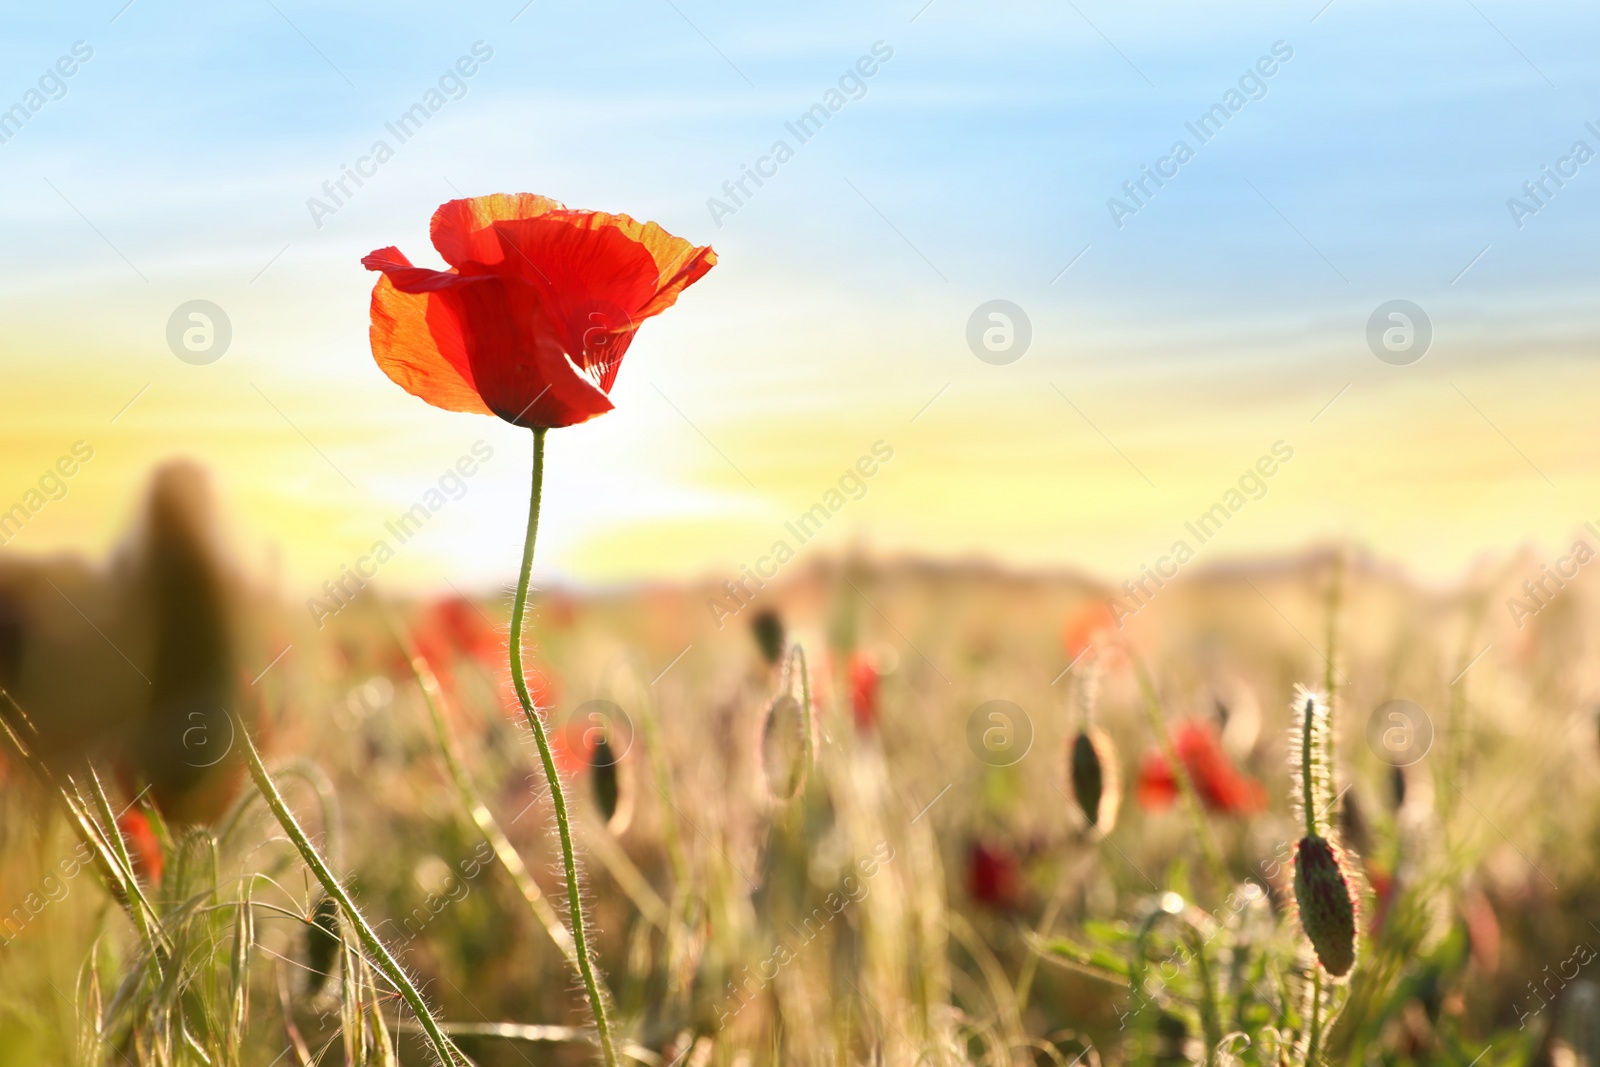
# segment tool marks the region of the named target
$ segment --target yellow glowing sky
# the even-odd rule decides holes
[[[1386,367],[1364,352],[1322,353],[1310,366],[1265,354],[1230,358],[1224,375],[1197,361],[1146,359],[1136,375],[1119,368],[1114,345],[1040,338],[1020,363],[992,368],[937,337],[865,338],[870,360],[749,314],[729,332],[713,329],[741,304],[736,282],[689,295],[672,315],[646,328],[624,367],[614,412],[588,425],[552,433],[540,571],[585,582],[687,577],[753,565],[799,516],[880,440],[895,453],[809,545],[946,556],[978,554],[1018,565],[1075,566],[1120,582],[1185,537],[1203,562],[1294,548],[1331,536],[1358,539],[1430,578],[1447,579],[1483,553],[1565,544],[1584,520],[1600,518],[1594,462],[1580,449],[1600,368],[1561,352],[1529,353],[1513,364],[1463,350],[1435,353],[1410,368]],[[348,350],[297,356],[282,342],[243,346],[209,367],[187,366],[161,350],[24,362],[8,381],[8,417],[0,431],[0,483],[9,505],[79,438],[96,448],[62,500],[49,503],[11,544],[16,551],[106,550],[130,518],[146,471],[161,458],[188,454],[213,467],[226,515],[252,568],[294,595],[338,574],[480,439],[495,455],[380,574],[393,587],[488,588],[512,573],[526,497],[528,435],[493,419],[437,412],[406,396],[378,374],[361,344],[363,276],[346,279]],[[1295,457],[1203,548],[1185,528],[1280,439]]]

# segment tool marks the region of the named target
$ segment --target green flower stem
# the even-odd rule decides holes
[[[1336,663],[1337,656],[1338,616],[1340,608],[1343,571],[1343,559],[1342,554],[1335,559],[1328,597],[1327,642],[1325,681],[1329,719],[1331,724],[1338,692],[1337,686],[1338,674]]]
[[[1318,1067],[1321,1057],[1322,1023],[1322,984],[1321,980],[1322,968],[1319,963],[1312,962],[1312,1000],[1306,1060],[1307,1067]]]
[[[571,935],[545,897],[497,820],[480,798],[468,777],[460,748],[448,729],[441,704],[444,694],[432,669],[391,622],[391,628],[407,657],[424,699],[446,766],[459,798],[498,860],[516,885],[536,918],[570,965],[577,967],[576,950]]]
[[[586,918],[583,911],[572,835],[564,790],[543,722],[529,692],[524,674],[522,645],[530,578],[539,518],[544,461],[545,428],[533,428],[534,446],[530,501],[523,556],[513,607],[509,645],[511,671],[518,698],[537,745],[551,797],[561,845],[569,911],[569,927],[576,951],[577,965],[595,1021],[598,1040],[606,1067],[617,1067],[617,1058],[611,1036],[605,1001],[595,971],[588,946]]]
[[[389,952],[311,842],[291,811],[269,775],[253,742],[242,723],[237,723],[236,729],[243,742],[243,752],[250,772],[260,794],[327,894],[338,902],[369,956],[406,1001],[443,1064],[449,1067],[471,1062],[453,1044],[433,1017],[421,995],[401,966]]]
[[[1302,802],[1305,820],[1305,836],[1310,837],[1320,836],[1318,829],[1318,811],[1315,793],[1315,781],[1313,771],[1315,730],[1315,710],[1314,699],[1307,697],[1306,707],[1302,709],[1301,767],[1302,783]]]

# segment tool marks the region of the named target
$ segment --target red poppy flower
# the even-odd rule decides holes
[[[135,875],[148,886],[158,886],[161,880],[164,862],[160,845],[146,815],[138,809],[130,809],[117,818],[117,827],[128,848]]]
[[[642,321],[671,307],[681,291],[704,275],[716,262],[716,253],[624,215],[571,210],[554,200],[529,194],[498,194],[447,202],[432,216],[432,243],[452,269],[443,271],[414,266],[395,246],[376,250],[361,261],[368,269],[383,272],[372,296],[370,338],[375,359],[386,374],[410,393],[446,410],[496,415],[524,428],[552,428],[580,423],[612,409],[609,395],[622,359]]]
[[[1188,720],[1177,725],[1173,732],[1174,746],[1202,803],[1208,810],[1232,814],[1263,810],[1266,803],[1265,790],[1261,783],[1237,770],[1225,755],[1214,727],[1202,720]],[[1138,783],[1138,799],[1142,807],[1152,810],[1168,807],[1177,796],[1177,784],[1171,766],[1162,752],[1153,749],[1143,760]]]
[[[1374,863],[1368,863],[1365,867],[1366,880],[1371,887],[1375,897],[1375,906],[1369,919],[1368,930],[1369,936],[1376,937],[1382,930],[1394,898],[1396,887],[1396,878],[1392,872]]]
[[[1083,604],[1068,616],[1062,628],[1062,643],[1064,652],[1070,662],[1075,662],[1092,647],[1106,645],[1113,637],[1118,628],[1116,616],[1108,604],[1099,599]]]
[[[415,645],[438,675],[448,677],[453,660],[459,657],[474,659],[486,666],[498,666],[506,653],[505,637],[472,601],[460,596],[448,596],[432,603],[424,612],[414,634]]]
[[[873,661],[868,657],[858,652],[851,656],[849,663],[849,672],[851,691],[851,704],[857,728],[864,732],[870,730],[875,724],[878,714],[878,699],[880,676]]]
[[[1014,853],[1004,845],[975,841],[970,847],[968,855],[967,886],[970,896],[979,903],[1002,910],[1013,909],[1019,901],[1021,878],[1020,862]]]

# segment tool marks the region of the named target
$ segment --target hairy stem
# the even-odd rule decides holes
[[[574,941],[577,965],[596,1025],[598,1041],[607,1067],[616,1067],[617,1059],[611,1036],[605,1000],[600,988],[588,947],[587,924],[582,905],[573,840],[564,791],[544,724],[531,698],[524,675],[522,645],[529,585],[540,510],[546,432],[545,428],[533,428],[534,446],[530,501],[523,556],[513,607],[509,645],[510,663],[514,684],[523,712],[535,739],[551,796],[561,846],[569,912],[569,928]]]
[[[1305,832],[1308,837],[1318,836],[1317,811],[1315,792],[1315,780],[1313,772],[1315,733],[1315,701],[1308,695],[1302,713],[1301,764],[1302,788],[1302,802],[1305,818]]]
[[[449,732],[442,709],[443,692],[433,671],[420,654],[396,631],[396,635],[408,659],[423,696],[447,769],[460,801],[533,912],[535,917],[570,964],[576,967],[577,959],[573,938],[545,897],[497,820],[480,798],[467,774],[459,745]]]
[[[410,978],[384,945],[314,846],[288,806],[269,775],[251,738],[241,722],[236,731],[244,742],[243,753],[258,791],[275,817],[327,894],[338,902],[369,956],[406,1001],[443,1064],[449,1067],[470,1062],[445,1035]]]
[[[1312,1001],[1306,1059],[1306,1067],[1316,1067],[1321,1057],[1322,997],[1321,966],[1314,962],[1312,966]]]

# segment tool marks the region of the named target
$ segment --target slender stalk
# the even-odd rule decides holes
[[[1326,706],[1327,712],[1323,738],[1324,748],[1322,756],[1328,778],[1329,806],[1337,799],[1336,784],[1333,779],[1336,763],[1334,747],[1336,739],[1334,729],[1336,702],[1338,698],[1338,673],[1336,662],[1338,652],[1337,635],[1344,567],[1342,550],[1335,560],[1329,594],[1327,629],[1327,656],[1325,676]],[[1338,816],[1334,816],[1336,826]]]
[[[260,794],[327,894],[338,902],[369,955],[408,1004],[441,1060],[448,1067],[470,1062],[445,1035],[429,1010],[420,993],[400,965],[389,952],[311,842],[274,784],[244,726],[240,722],[235,729],[244,742],[243,751],[249,770]]]
[[[1327,695],[1327,704],[1331,723],[1338,693],[1337,686],[1338,673],[1336,665],[1337,653],[1337,621],[1340,608],[1343,571],[1343,558],[1342,553],[1335,559],[1328,597],[1327,646],[1324,690]]]
[[[1312,700],[1308,697],[1302,713],[1301,764],[1302,786],[1302,803],[1304,811],[1306,837],[1318,836],[1317,811],[1315,792],[1315,779],[1313,774],[1315,709]]]
[[[448,730],[441,704],[444,696],[435,674],[420,654],[394,629],[395,635],[406,655],[423,696],[446,766],[459,798],[498,860],[516,885],[538,921],[570,964],[576,966],[576,950],[571,936],[532,877],[525,864],[494,816],[480,798],[467,774],[459,746]]]
[[[1322,1000],[1321,965],[1313,962],[1312,966],[1313,974],[1311,1014],[1306,1059],[1306,1067],[1316,1067],[1320,1060],[1321,1054]]]
[[[568,901],[569,925],[576,951],[577,965],[595,1021],[599,1044],[607,1067],[617,1067],[617,1058],[610,1031],[606,1005],[589,951],[586,919],[582,905],[574,847],[564,790],[543,721],[530,695],[524,675],[522,645],[529,585],[540,511],[546,428],[533,428],[534,447],[529,512],[522,562],[513,607],[509,645],[511,671],[518,698],[537,745],[551,796],[561,846]]]

